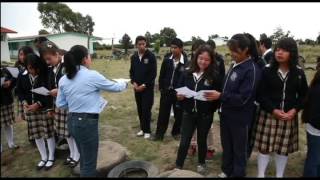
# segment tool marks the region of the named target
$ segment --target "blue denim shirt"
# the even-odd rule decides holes
[[[76,75],[73,79],[68,79],[65,74],[59,81],[58,93],[56,101],[56,106],[59,108],[68,108],[69,112],[82,113],[100,113],[103,109],[107,102],[101,97],[100,92],[102,90],[113,92],[119,92],[124,90],[127,88],[127,84],[123,82],[120,83],[108,80],[102,75],[96,71],[87,69],[85,66],[80,66],[80,68]]]

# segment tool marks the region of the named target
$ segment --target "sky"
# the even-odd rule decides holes
[[[320,32],[320,3],[98,3],[65,3],[75,12],[79,12],[84,16],[88,14],[92,17],[95,23],[93,35],[104,38],[103,43],[110,44],[113,36],[117,43],[125,32],[134,40],[137,35],[144,35],[148,30],[151,34],[158,33],[164,27],[172,27],[176,32],[178,37],[184,41],[191,40],[191,36],[199,36],[207,41],[209,35],[214,34],[231,37],[233,34],[245,32],[250,33],[258,39],[260,34],[265,33],[270,36],[277,27],[281,27],[284,31],[290,30],[292,35],[298,39],[316,39]],[[5,27],[17,31],[17,34],[9,34],[9,37],[36,35],[40,29],[44,29],[41,23],[40,14],[37,9],[37,3],[1,3],[1,27]],[[46,29],[50,32],[52,30]]]

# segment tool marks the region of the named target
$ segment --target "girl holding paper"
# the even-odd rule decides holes
[[[218,106],[218,101],[214,100],[198,100],[193,97],[189,98],[179,94],[177,94],[177,99],[182,102],[183,114],[183,118],[181,128],[181,138],[177,156],[176,165],[177,168],[183,168],[185,158],[186,158],[191,139],[195,129],[197,129],[198,157],[198,162],[197,171],[200,173],[206,173],[206,166],[205,161],[207,149],[207,140],[208,132],[211,126],[213,119],[213,115]],[[195,54],[194,59],[192,59],[190,69],[182,75],[179,82],[178,87],[186,87],[193,91],[198,92],[202,90],[214,90],[221,91],[221,81],[219,77],[219,73],[216,66],[217,66],[214,56],[214,52],[210,46],[206,45],[201,45],[198,49]]]
[[[80,155],[76,143],[73,137],[70,135],[67,124],[67,116],[68,112],[67,109],[61,109],[56,107],[54,103],[49,107],[49,116],[54,118],[54,129],[56,134],[59,138],[66,139],[68,144],[70,153],[66,160],[65,159],[64,165],[70,165],[70,167],[74,167],[79,163]],[[58,83],[60,79],[65,73],[63,54],[59,48],[55,44],[48,42],[43,44],[42,53],[43,57],[47,64],[52,65],[49,69],[49,75],[48,86],[53,102],[56,100],[58,88]]]
[[[33,140],[35,139],[36,144],[41,156],[41,160],[38,164],[36,169],[41,170],[44,166],[46,170],[52,168],[54,161],[54,155],[55,145],[53,125],[53,120],[47,116],[46,107],[49,101],[48,96],[41,95],[36,93],[32,92],[33,89],[41,87],[47,87],[47,67],[44,61],[41,61],[37,55],[33,54],[26,55],[26,62],[27,73],[23,73],[19,75],[17,82],[17,91],[19,99],[22,103],[24,107],[24,112],[27,123],[28,129],[28,133],[29,139]],[[46,139],[48,146],[49,153],[49,157],[48,157],[44,138]]]

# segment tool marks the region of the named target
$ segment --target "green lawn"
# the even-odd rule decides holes
[[[100,140],[109,140],[114,141],[124,146],[129,150],[129,159],[150,161],[156,165],[162,173],[167,167],[173,165],[175,161],[179,142],[174,140],[170,135],[171,128],[173,119],[172,118],[164,142],[154,142],[141,138],[137,138],[136,133],[140,130],[132,86],[130,85],[127,91],[120,93],[113,93],[103,92],[103,96],[109,101],[107,108],[103,111],[100,117]],[[49,171],[38,171],[34,168],[40,159],[40,155],[37,149],[29,144],[27,137],[27,131],[26,122],[22,121],[17,121],[14,127],[14,133],[16,144],[20,145],[20,149],[13,151],[8,150],[5,138],[1,137],[3,144],[3,152],[1,155],[1,177],[73,177],[70,168],[64,166],[63,162],[69,153],[58,151],[56,155],[57,159],[54,167]],[[120,60],[118,61],[94,60],[92,69],[95,69],[110,79],[117,78],[129,78],[129,61]],[[300,177],[302,173],[306,150],[306,144],[304,127],[301,124],[299,138],[300,151],[289,156],[288,166],[284,175],[288,177]],[[209,177],[215,177],[220,173],[221,157],[221,151],[219,129],[219,120],[217,115],[215,115],[214,124],[215,144],[217,153],[212,161],[208,162],[209,173]],[[159,91],[156,89],[154,105],[152,111],[152,129],[154,133],[159,107]],[[248,176],[256,176],[257,167],[256,162],[256,153],[254,153],[248,163],[247,172]],[[187,158],[185,162],[185,169],[196,171],[197,160],[197,156],[193,157]],[[275,169],[274,162],[272,162],[268,172],[268,176],[273,176]],[[307,71],[308,80],[310,80],[315,71]],[[161,61],[158,61],[158,73],[160,68]]]

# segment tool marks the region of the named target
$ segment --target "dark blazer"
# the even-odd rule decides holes
[[[14,78],[6,68],[1,68],[1,78],[5,77],[5,81],[9,80],[11,81],[11,85],[7,88],[5,88],[2,86],[1,85],[0,98],[1,96],[0,103],[2,105],[9,105],[13,103],[13,89],[15,86],[16,82],[16,78]]]
[[[141,62],[139,58],[138,52],[136,52],[131,56],[131,60],[130,73],[131,83],[135,82],[139,85],[145,84],[147,89],[152,89],[154,88],[155,80],[157,73],[157,64],[155,56],[152,52],[147,49],[143,56]]]
[[[169,58],[171,57],[171,55],[164,58],[164,59],[161,66],[159,78],[159,90],[162,90],[173,89],[177,88],[178,82],[181,76],[185,70],[187,66],[188,62],[187,56],[183,54],[180,55],[182,55],[184,59],[184,63],[183,64],[180,62],[178,63],[176,68],[174,68],[174,60]]]

